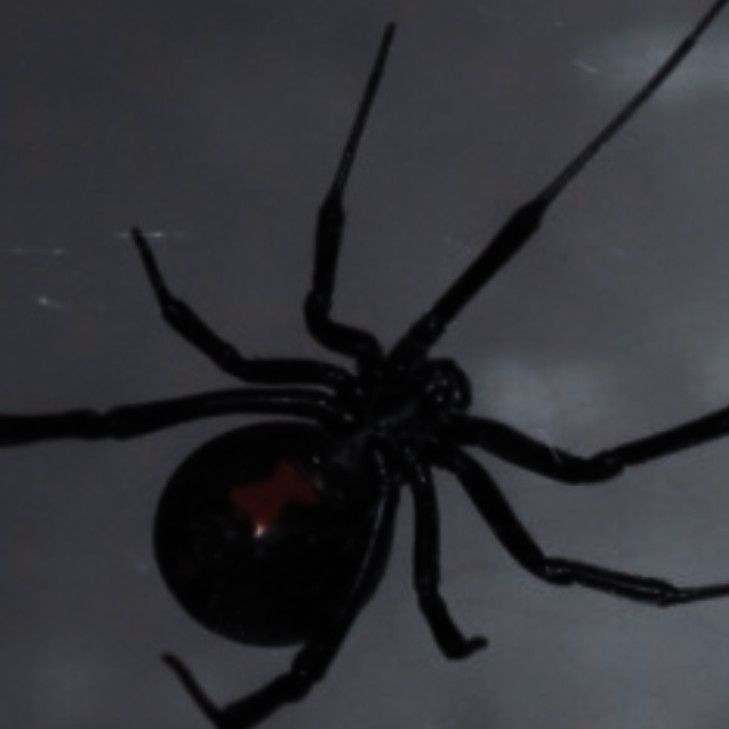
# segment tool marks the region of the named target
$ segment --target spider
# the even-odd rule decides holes
[[[222,708],[212,703],[181,659],[167,653],[162,657],[209,720],[220,729],[242,729],[256,725],[286,703],[301,700],[325,674],[357,616],[376,589],[386,566],[401,485],[410,486],[415,510],[414,583],[421,611],[441,652],[450,659],[464,658],[487,645],[484,636],[466,637],[453,620],[439,591],[439,524],[432,467],[452,472],[507,552],[534,576],[557,585],[578,585],[661,607],[729,595],[729,583],[684,587],[575,560],[547,556],[530,535],[483,466],[463,449],[471,446],[543,476],[570,484],[601,482],[618,476],[624,469],[718,438],[729,432],[729,407],[585,458],[544,444],[499,421],[469,415],[470,381],[453,359],[429,357],[429,351],[465,306],[533,236],[548,208],[582,169],[671,74],[729,0],[717,0],[645,84],[565,168],[509,218],[474,261],[386,353],[372,333],[334,320],[331,316],[337,262],[344,225],[343,194],[393,40],[394,23],[387,26],[332,182],[318,212],[312,287],[303,305],[307,328],[317,343],[353,361],[352,370],[310,359],[245,359],[169,290],[142,230],[133,227],[132,236],[165,322],[227,374],[255,385],[119,407],[103,412],[76,410],[52,414],[0,415],[0,445],[9,446],[53,439],[133,438],[187,421],[227,414],[284,415],[283,419],[248,425],[220,435],[193,452],[174,472],[160,499],[154,527],[155,554],[162,576],[178,602],[198,622],[224,637],[252,645],[301,645],[289,669],[251,694]]]

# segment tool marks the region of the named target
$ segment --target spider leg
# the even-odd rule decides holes
[[[577,155],[533,198],[516,210],[486,246],[484,250],[442,295],[430,309],[416,321],[396,345],[391,358],[407,361],[423,357],[441,336],[447,326],[490,279],[500,271],[536,233],[547,210],[563,190],[599,151],[658,89],[684,59],[699,38],[729,0],[717,0],[642,87]]]
[[[93,440],[105,438],[124,439],[140,436],[185,422],[204,418],[229,414],[260,413],[265,414],[282,413],[315,419],[323,423],[340,421],[332,399],[321,393],[300,389],[259,388],[214,391],[178,398],[117,407],[104,412],[82,409],[50,414],[24,415],[0,415],[0,446],[10,446],[54,439],[84,439]]]
[[[348,595],[334,613],[328,613],[322,621],[320,630],[296,655],[288,672],[281,674],[257,691],[221,709],[213,703],[182,661],[174,655],[165,654],[162,659],[171,668],[200,709],[218,729],[247,729],[258,724],[285,704],[301,700],[325,674],[340,648],[357,615],[371,595],[380,578],[391,539],[399,492],[383,479],[383,485],[372,519],[368,524],[365,549],[358,573],[354,576]],[[386,471],[384,462],[377,456],[379,471],[384,475]]]
[[[496,536],[513,558],[534,575],[550,583],[562,585],[578,585],[633,600],[658,606],[666,606],[729,596],[729,583],[715,584],[690,587],[680,587],[660,579],[611,570],[583,562],[546,556],[524,527],[495,483],[481,466],[469,456],[462,452],[454,450],[440,455],[438,463],[456,475],[481,515],[488,523]]]
[[[466,638],[454,622],[438,589],[440,579],[439,556],[440,548],[438,512],[435,491],[429,470],[419,458],[410,458],[410,475],[415,511],[414,580],[421,610],[426,618],[436,642],[441,651],[447,658],[454,659],[466,658],[479,649],[486,647],[487,639],[481,636]]]
[[[302,359],[244,359],[231,344],[220,337],[183,301],[172,294],[166,284],[148,242],[140,229],[134,226],[131,232],[164,319],[177,333],[212,360],[220,369],[241,380],[258,383],[285,384],[296,382],[327,386],[336,386],[351,383],[352,376],[342,368],[312,360]]]
[[[637,465],[715,440],[729,434],[729,406],[690,421],[648,436],[626,442],[617,446],[586,457],[577,456],[537,441],[504,424],[495,421],[466,416],[458,416],[452,419],[450,434],[462,445],[476,445],[518,466],[564,482],[577,483],[606,480],[617,475],[626,467]]]
[[[334,282],[345,218],[342,198],[365,124],[380,82],[395,30],[394,24],[389,24],[385,29],[376,59],[368,80],[331,186],[320,207],[317,220],[315,258],[312,287],[306,299],[304,309],[307,328],[314,338],[324,346],[336,352],[355,357],[361,370],[373,367],[382,357],[381,347],[376,338],[368,332],[333,321],[330,317],[334,287]]]
[[[626,464],[608,456],[604,453],[586,457],[577,456],[558,448],[540,442],[503,423],[493,420],[468,416],[456,416],[451,419],[451,425],[448,435],[461,445],[476,446],[510,463],[556,480],[571,483],[581,483],[607,480],[618,475]]]

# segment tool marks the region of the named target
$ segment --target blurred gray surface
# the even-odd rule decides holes
[[[377,331],[389,344],[468,262],[513,207],[538,189],[637,87],[706,6],[696,0],[533,3],[525,0],[361,2],[65,2],[5,0],[0,42],[1,119],[0,312],[2,412],[29,412],[136,402],[232,384],[163,324],[125,231],[134,222],[148,230],[171,286],[245,353],[324,355],[305,335],[299,310],[311,269],[313,223],[386,21],[399,21],[398,36],[347,196],[349,221],[337,292],[336,315]],[[477,413],[494,415],[552,442],[585,453],[677,423],[729,402],[729,205],[729,15],[724,16],[665,89],[565,194],[530,247],[468,308],[437,350],[457,357],[474,380]],[[378,594],[357,624],[325,682],[303,704],[280,711],[266,727],[565,729],[711,729],[725,726],[729,708],[729,600],[661,611],[581,590],[542,585],[506,557],[452,481],[442,476],[444,591],[465,631],[489,634],[492,647],[463,663],[447,663],[437,652],[411,593],[409,498],[404,500],[392,566]],[[201,728],[208,724],[157,659],[164,648],[180,653],[221,703],[243,695],[286,667],[291,653],[238,646],[208,634],[187,619],[163,587],[150,553],[150,529],[157,497],[172,470],[196,445],[235,422],[223,420],[186,426],[127,443],[62,443],[2,450],[0,726],[36,729]],[[586,488],[561,486],[483,458],[547,551],[691,584],[729,578],[729,442],[720,442],[631,472],[614,483]]]

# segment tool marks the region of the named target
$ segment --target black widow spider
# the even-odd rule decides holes
[[[131,231],[165,321],[229,375],[262,386],[202,393],[180,398],[119,407],[105,412],[78,410],[54,414],[0,416],[0,445],[8,446],[57,438],[131,438],[195,419],[234,413],[284,414],[294,419],[250,425],[221,435],[192,453],[175,472],[160,499],[154,533],[156,557],[165,581],[181,605],[204,626],[233,640],[260,645],[303,644],[290,669],[254,693],[221,709],[211,702],[179,658],[165,654],[164,659],[214,726],[238,729],[254,726],[285,703],[299,700],[323,677],[353,622],[378,585],[389,551],[400,485],[410,485],[415,507],[414,581],[420,607],[444,656],[462,659],[487,644],[483,637],[465,637],[451,618],[439,591],[439,526],[431,467],[452,472],[508,552],[533,575],[557,585],[577,584],[661,607],[729,595],[729,583],[681,588],[661,580],[619,572],[573,560],[546,556],[525,529],[487,472],[463,447],[471,445],[538,474],[570,484],[606,481],[627,468],[722,436],[729,432],[729,408],[585,458],[536,441],[503,423],[466,414],[470,403],[469,379],[452,359],[428,359],[429,350],[475,294],[519,251],[538,229],[543,215],[569,182],[669,76],[729,0],[717,0],[647,82],[591,142],[535,197],[517,209],[472,263],[386,355],[374,335],[330,318],[336,266],[344,223],[343,192],[393,38],[394,25],[388,25],[331,187],[318,212],[313,285],[303,308],[309,333],[325,347],[355,360],[357,375],[337,366],[306,359],[245,359],[168,290],[142,231]]]

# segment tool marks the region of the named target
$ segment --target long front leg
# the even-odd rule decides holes
[[[313,337],[323,345],[337,352],[355,357],[361,370],[366,370],[375,366],[381,358],[381,348],[375,337],[369,333],[351,326],[335,322],[330,317],[337,266],[345,219],[343,195],[364,127],[381,79],[395,30],[394,24],[390,24],[385,29],[378,53],[330,188],[319,210],[317,221],[315,259],[312,288],[306,299],[304,309],[307,326]]]
[[[447,658],[456,659],[465,658],[487,645],[487,640],[481,636],[466,638],[450,616],[448,608],[439,591],[440,573],[440,534],[438,512],[435,491],[429,470],[416,455],[411,455],[409,461],[409,475],[412,489],[415,511],[414,581],[420,607],[429,625],[438,647]]]
[[[450,434],[462,445],[475,445],[511,463],[557,480],[572,483],[594,482],[613,478],[627,467],[641,464],[724,437],[729,434],[729,406],[710,413],[701,417],[645,437],[629,441],[586,457],[578,456],[535,440],[511,427],[497,421],[465,416],[457,416],[452,419]]]
[[[675,48],[665,61],[638,91],[598,133],[536,196],[517,209],[487,244],[483,251],[440,297],[430,309],[416,321],[396,345],[391,356],[396,361],[408,362],[424,356],[443,334],[447,326],[484,286],[517,254],[539,229],[543,216],[565,188],[635,114],[666,80],[682,61],[729,0],[717,0]]]
[[[481,515],[489,524],[497,538],[516,561],[536,576],[550,583],[561,585],[577,585],[657,606],[667,606],[729,596],[729,583],[719,583],[700,586],[680,587],[664,580],[617,571],[574,560],[546,556],[522,524],[495,483],[481,466],[469,456],[456,450],[442,452],[438,458],[439,465],[453,472],[459,480]]]
[[[201,687],[185,664],[178,658],[168,653],[162,659],[175,673],[195,703],[218,729],[248,729],[258,724],[287,703],[301,700],[325,674],[340,648],[357,615],[372,593],[381,575],[392,533],[397,503],[397,490],[392,487],[383,459],[376,457],[382,491],[371,523],[358,573],[352,576],[351,587],[342,604],[334,613],[324,616],[319,630],[295,657],[289,670],[272,680],[259,690],[221,709],[216,706]]]
[[[185,422],[229,414],[260,413],[280,413],[315,419],[324,423],[337,421],[339,417],[331,399],[323,394],[301,389],[243,389],[213,391],[184,397],[117,407],[104,412],[82,409],[49,414],[21,415],[0,415],[0,446],[11,446],[55,439],[125,439],[140,436]]]

